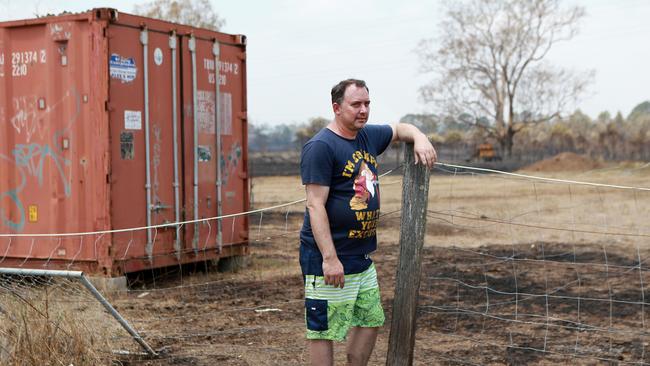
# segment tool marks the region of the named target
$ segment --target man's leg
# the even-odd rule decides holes
[[[354,327],[350,329],[347,347],[347,359],[348,365],[359,366],[363,366],[367,365],[375,344],[379,327]]]
[[[309,344],[310,352],[310,364],[313,366],[333,366],[333,342],[330,340],[308,340]]]

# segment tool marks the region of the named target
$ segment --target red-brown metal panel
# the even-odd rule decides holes
[[[110,80],[109,109],[111,132],[111,157],[112,161],[111,184],[111,211],[114,228],[142,227],[174,222],[173,177],[173,154],[171,92],[171,64],[168,60],[157,65],[154,61],[153,53],[164,48],[168,52],[168,35],[148,31],[148,54],[147,77],[149,97],[148,106],[149,152],[147,153],[145,102],[144,92],[145,84],[144,46],[140,40],[142,31],[136,28],[114,25],[109,28],[109,76]],[[151,256],[152,260],[158,254],[173,251],[174,231],[168,228],[152,230],[147,238],[147,230],[115,234],[113,240],[114,252],[121,258]],[[147,154],[149,159],[150,193],[147,192],[146,169]],[[147,210],[152,218],[147,222]],[[147,207],[147,195],[151,197]]]
[[[116,12],[110,9],[95,9],[86,13],[0,24],[0,233],[49,233],[90,232],[171,223],[177,220],[193,220],[196,202],[200,219],[217,216],[217,162],[221,162],[223,214],[241,212],[248,209],[245,52],[244,38]],[[0,265],[71,267],[110,275],[150,268],[247,253],[248,218],[223,220],[223,249],[218,253],[217,226],[215,221],[198,225],[199,235],[195,236],[193,225],[166,228],[59,238],[0,238]],[[196,84],[193,83],[191,55],[187,44],[193,35],[196,43],[195,64]],[[216,152],[216,115],[223,131],[221,152]],[[174,150],[178,160],[178,205],[175,199]],[[194,199],[194,158],[198,165],[198,200]],[[220,61],[216,62],[212,52],[215,39],[220,45]],[[176,140],[174,136],[173,95],[177,99]],[[198,133],[198,149],[194,143],[195,114]],[[217,106],[215,82],[221,81]],[[170,36],[178,42],[175,51],[170,45]],[[173,89],[173,68],[176,72],[177,90]],[[171,61],[173,52],[178,57],[175,69]]]
[[[185,36],[183,42],[183,65],[190,65],[183,68],[184,87],[183,91],[185,175],[186,216],[189,220],[195,204],[194,195],[194,121],[198,124],[198,202],[198,219],[217,216],[217,163],[221,164],[222,200],[224,215],[246,211],[248,207],[248,194],[246,124],[245,77],[245,52],[242,45],[226,42],[220,43],[220,56],[217,63],[213,54],[213,41],[195,37],[196,47],[195,66],[196,86],[193,85],[192,55],[189,50],[191,37]],[[186,228],[185,244],[187,251],[206,248],[217,248],[217,230],[215,221],[208,224],[191,225]],[[248,225],[248,216],[222,219],[223,245],[226,246],[247,241]],[[215,112],[221,127],[221,151],[216,153],[216,127],[213,122]],[[219,68],[219,103],[216,109],[216,72]],[[198,225],[199,239],[195,238]],[[196,103],[192,100],[196,93]]]
[[[44,22],[16,27],[0,27],[0,58],[3,64],[0,73],[0,218],[0,233],[33,233],[90,231],[103,230],[108,228],[107,193],[104,187],[106,160],[106,124],[101,111],[103,107],[99,101],[105,97],[104,80],[92,78],[101,72],[101,66],[92,63],[101,55],[101,27],[80,18],[64,20],[50,19]],[[15,238],[7,248],[5,258],[55,259],[63,258],[80,262],[92,261],[96,264],[101,245],[84,245],[79,238],[58,239],[54,238]]]

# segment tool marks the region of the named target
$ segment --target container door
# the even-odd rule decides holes
[[[247,138],[247,120],[245,52],[241,45],[223,44],[221,48],[221,53],[219,65],[220,81],[220,104],[219,119],[222,145],[221,162],[223,214],[231,214],[249,211],[248,143]],[[249,215],[223,219],[223,225],[224,248],[228,250],[228,246],[236,246],[248,242]]]
[[[93,62],[100,57],[101,30],[86,19],[82,21],[68,20],[62,21],[54,18],[48,23],[0,28],[0,233],[54,233],[87,232],[107,229],[107,192],[102,189],[105,179],[105,156],[107,135],[103,118],[105,84],[98,76],[102,69]],[[0,256],[6,265],[11,265],[12,257],[19,266],[45,268],[81,268],[94,271],[97,258],[105,256],[97,242],[97,235],[71,238],[38,237],[13,239]]]
[[[185,210],[186,220],[200,220],[230,214],[245,212],[248,208],[248,184],[246,156],[246,121],[244,55],[243,46],[233,44],[219,44],[212,40],[184,36],[183,41],[183,98],[184,162]],[[228,247],[234,244],[243,244],[247,238],[248,217],[244,216],[219,220],[206,220],[199,223],[186,226],[185,247],[197,254],[209,257],[209,253],[229,254]]]
[[[139,231],[117,234],[114,243],[117,258],[124,260],[123,267],[128,271],[139,270],[139,266],[154,267],[172,264],[180,257],[180,227],[151,228],[151,226],[179,222],[180,208],[178,122],[179,111],[176,105],[179,96],[177,66],[172,64],[177,60],[176,37],[167,33],[143,30],[114,24],[110,29],[109,46],[110,93],[109,107],[111,131],[112,171],[111,178],[112,200],[112,212],[114,228],[150,227]]]

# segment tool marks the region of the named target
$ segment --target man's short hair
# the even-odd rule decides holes
[[[354,79],[351,78],[341,81],[333,87],[331,91],[331,95],[332,103],[341,104],[343,100],[345,91],[349,85],[353,84],[360,88],[364,86],[369,93],[369,90],[364,80]]]

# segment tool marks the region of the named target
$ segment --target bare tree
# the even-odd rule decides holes
[[[423,71],[437,73],[440,77],[421,87],[421,93],[424,101],[433,105],[440,113],[456,117],[463,115],[462,120],[484,130],[488,136],[496,139],[507,156],[512,154],[513,136],[528,125],[551,120],[570,107],[585,90],[593,76],[593,72],[577,73],[548,65],[544,60],[552,46],[559,42],[568,40],[576,35],[578,22],[586,14],[581,7],[562,8],[559,0],[467,0],[446,3],[446,18],[440,24],[441,36],[439,40],[427,39],[421,41],[418,50]]]
[[[134,13],[140,15],[203,28],[211,29],[217,31],[225,24],[225,20],[218,15],[214,10],[209,0],[155,0],[148,3],[134,6]]]

